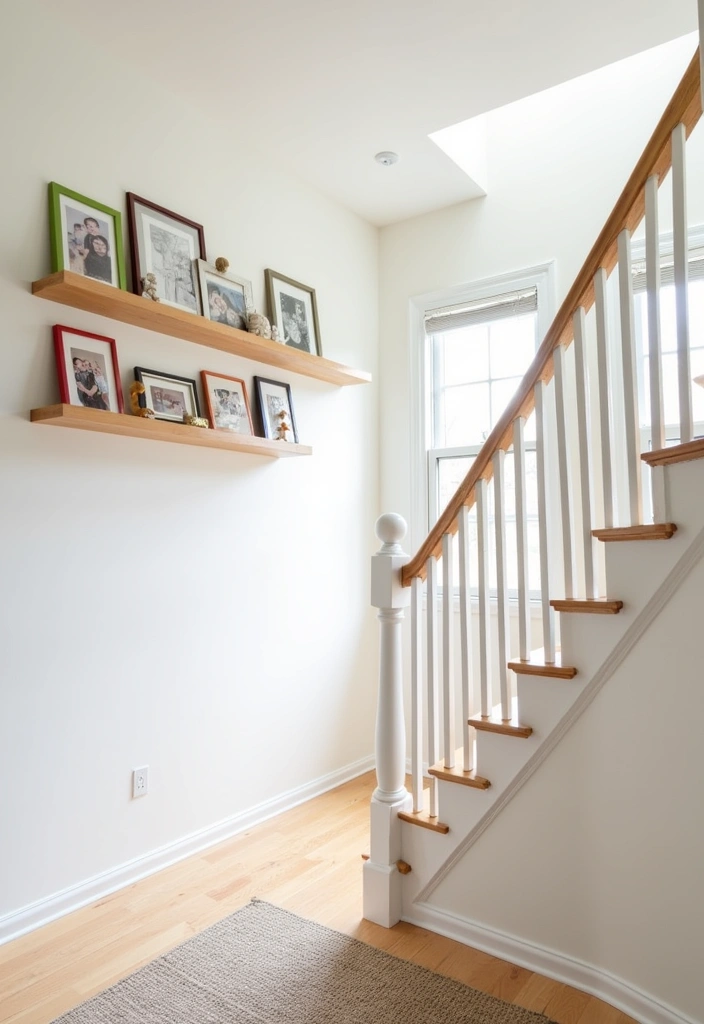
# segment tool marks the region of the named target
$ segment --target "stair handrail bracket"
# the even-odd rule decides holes
[[[371,803],[371,837],[370,856],[363,866],[363,912],[364,918],[389,928],[400,920],[402,909],[401,876],[396,867],[401,855],[401,823],[398,817],[399,812],[408,812],[412,805],[412,797],[405,787],[406,759],[406,734],[403,701],[402,626],[406,607],[410,604],[410,590],[402,586],[401,571],[410,558],[400,546],[408,528],[402,516],[391,513],[379,516],[374,529],[383,547],[371,558],[371,605],[377,608],[380,625],[380,664],[375,749],[377,784]]]

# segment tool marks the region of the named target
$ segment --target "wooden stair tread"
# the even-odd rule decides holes
[[[508,662],[508,668],[518,674],[535,675],[554,678],[571,679],[577,675],[577,667],[563,665],[560,651],[556,652],[555,663],[546,663],[543,649],[537,649],[531,653],[530,659],[526,661],[516,660]]]
[[[623,607],[623,602],[619,600],[610,600],[605,598],[587,599],[571,599],[565,599],[551,600],[550,605],[557,611],[565,613],[618,614]]]
[[[638,541],[670,539],[677,530],[676,523],[661,523],[659,524],[645,524],[627,527],[597,529],[592,531],[592,535],[603,542],[621,541]]]
[[[502,718],[502,709],[500,704],[493,707],[490,715],[485,717],[480,714],[470,717],[469,724],[479,731],[483,731],[520,738],[528,738],[533,732],[532,727],[519,722],[517,702],[514,698],[512,702],[511,718],[507,720]]]
[[[441,834],[447,834],[449,831],[449,825],[438,821],[437,817],[431,817],[426,810],[417,812],[398,812],[398,816],[401,820],[411,824],[416,825]]]
[[[461,749],[456,752],[456,764],[453,768],[448,768],[440,761],[427,770],[431,776],[442,780],[461,784],[473,788],[484,790],[488,789],[491,784],[489,780],[477,774],[475,770],[465,772],[462,768],[463,752]]]
[[[692,441],[641,454],[641,459],[651,466],[659,466],[672,464],[704,458],[704,438],[699,438]]]

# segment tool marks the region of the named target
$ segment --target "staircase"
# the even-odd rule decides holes
[[[372,603],[380,609],[381,659],[376,751],[378,784],[371,806],[371,853],[364,867],[364,917],[389,927],[404,918],[521,962],[519,953],[466,926],[468,895],[452,906],[452,892],[467,894],[476,883],[466,865],[468,853],[561,742],[638,645],[646,642],[654,622],[698,567],[704,552],[704,442],[695,438],[689,339],[686,141],[701,115],[700,63],[697,52],[511,403],[421,549],[410,559],[401,548],[406,523],[396,515],[381,516],[376,528],[383,547],[372,561]],[[660,293],[660,241],[657,192],[671,169],[679,411],[678,444],[666,447]],[[646,252],[649,387],[644,410],[637,383],[630,239],[644,219]],[[507,529],[516,530],[518,637],[512,646],[509,618]],[[692,1020],[646,999],[642,1005],[614,990],[612,1001],[650,1021]],[[540,563],[539,580],[529,578],[526,509],[537,501]],[[525,427],[534,423],[537,455],[537,493],[530,493],[525,472]],[[410,708],[405,718],[403,617],[410,605]],[[613,375],[608,356],[609,324],[617,320],[620,373]],[[512,456],[516,522],[507,522],[507,455]],[[581,986],[604,997],[603,985],[585,975]],[[407,735],[410,739],[411,792],[405,789]],[[651,450],[641,453],[643,423],[648,422]],[[496,594],[489,593],[490,559],[495,559]],[[550,964],[530,962],[526,952],[525,964],[550,975]],[[470,570],[470,547],[478,551],[475,577]],[[654,521],[644,521],[644,492]],[[533,611],[539,590],[539,626]],[[494,599],[498,628],[491,629]]]

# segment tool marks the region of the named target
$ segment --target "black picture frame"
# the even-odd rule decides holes
[[[265,286],[271,323],[276,325],[279,330],[280,337],[284,344],[313,355],[323,356],[315,289],[269,268],[265,272]]]
[[[298,443],[299,439],[294,413],[290,386],[286,383],[261,377],[254,376],[253,380],[257,399],[257,408],[263,436],[270,439],[275,439]],[[281,437],[280,431],[273,418],[276,414],[273,408],[273,402],[280,403],[280,408],[286,411],[293,438]]]
[[[140,367],[134,367],[135,379],[145,386],[145,393],[139,396],[140,407],[153,409],[155,418],[172,422],[183,422],[183,412],[200,417],[201,415],[196,384],[195,380],[164,372]],[[170,413],[167,401],[177,402]],[[184,396],[184,401],[179,403],[175,397],[178,393]],[[157,390],[170,392],[168,396],[163,394],[157,396]],[[165,385],[159,390],[157,385],[161,380]],[[169,382],[177,386],[169,389]]]

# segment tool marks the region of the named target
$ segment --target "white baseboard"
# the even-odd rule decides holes
[[[369,756],[354,763],[219,822],[117,867],[0,917],[0,945],[7,942],[167,867],[328,791],[373,769],[375,757]]]
[[[602,999],[643,1024],[701,1024],[672,1007],[660,1002],[653,996],[602,969],[439,909],[426,904],[413,904],[409,912],[404,912],[402,920],[430,930],[565,984]]]

